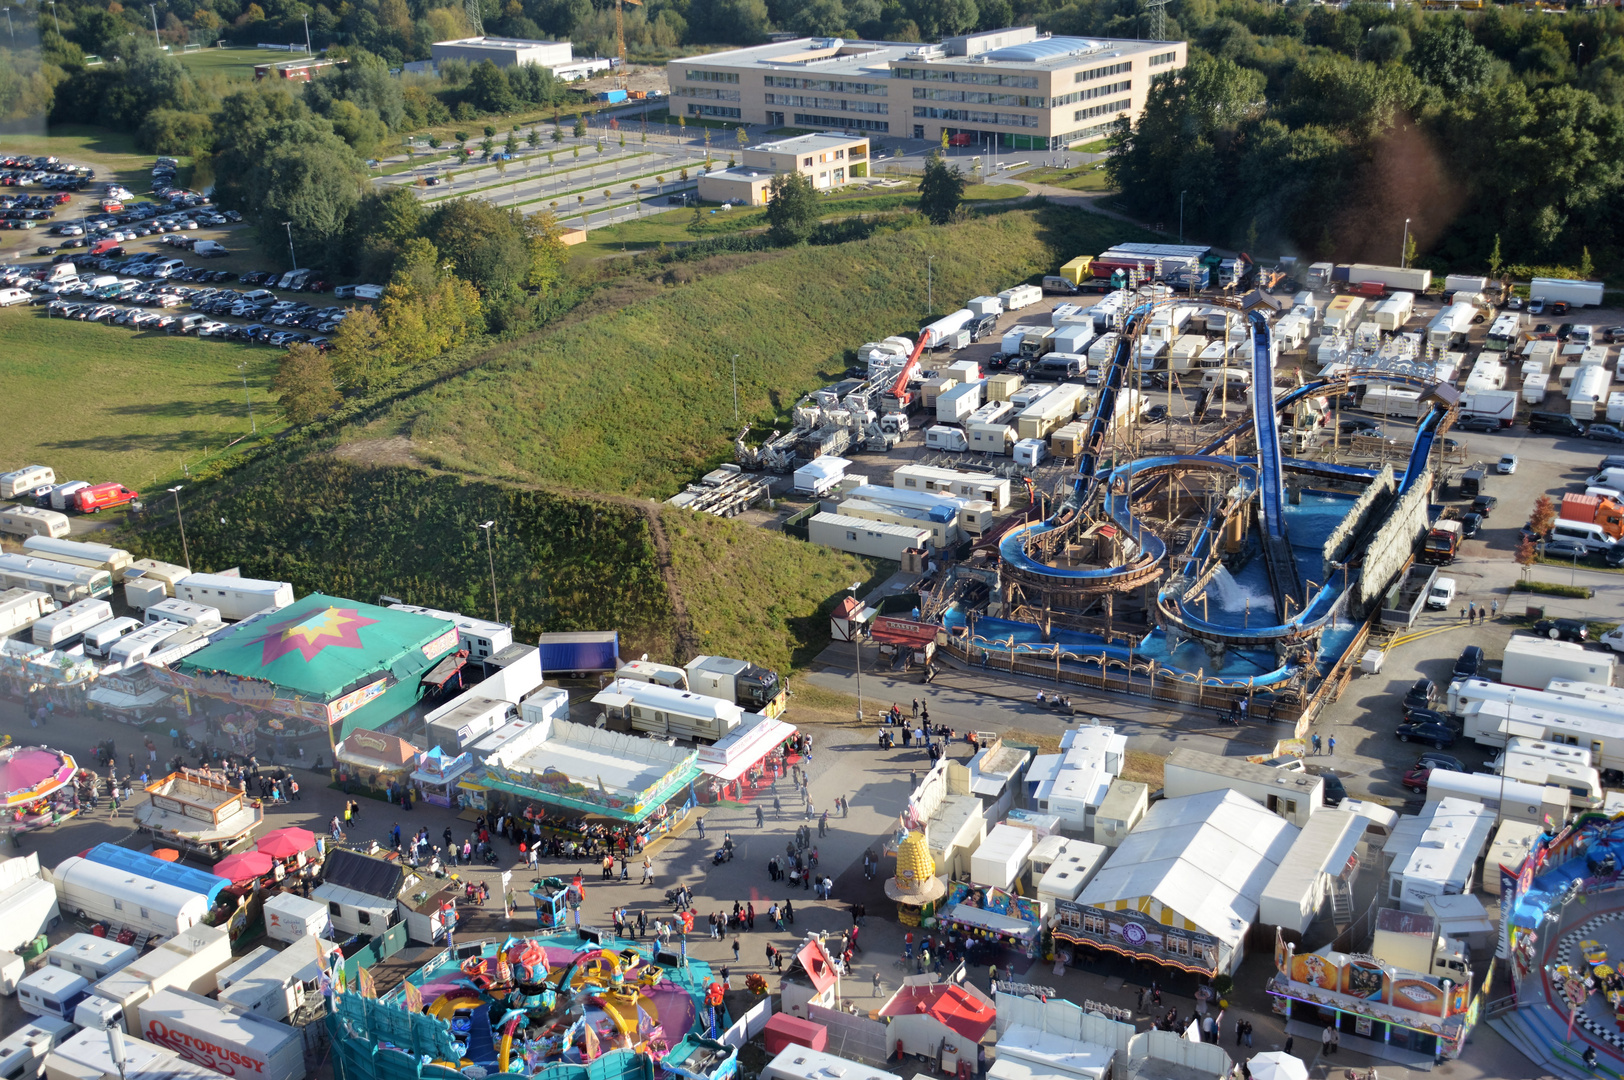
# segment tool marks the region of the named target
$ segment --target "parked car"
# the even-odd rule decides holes
[[[1459,758],[1435,751],[1423,751],[1418,757],[1416,768],[1439,768],[1459,772],[1465,772],[1469,771]]]
[[[1588,625],[1583,620],[1560,618],[1558,619],[1543,619],[1536,622],[1533,628],[1533,633],[1553,639],[1582,643],[1588,640]]]
[[[1480,529],[1483,523],[1483,516],[1475,512],[1469,512],[1462,515],[1460,519],[1463,538],[1469,538],[1475,535]]]
[[[1413,710],[1430,708],[1438,698],[1437,686],[1430,678],[1420,677],[1412,685],[1402,700],[1401,704],[1404,715],[1408,716]]]
[[[1509,454],[1502,456],[1496,465],[1496,472],[1502,475],[1510,475],[1516,472],[1519,462],[1518,456]]]
[[[1489,516],[1498,501],[1497,497],[1490,495],[1478,495],[1471,504],[1471,511],[1483,517]]]
[[[1463,650],[1454,665],[1452,675],[1456,678],[1472,678],[1477,676],[1483,665],[1485,657],[1483,647],[1476,645],[1468,645]]]
[[[1459,431],[1495,432],[1502,430],[1499,419],[1491,417],[1469,415],[1463,417],[1455,423],[1454,427]]]
[[[1588,438],[1600,441],[1618,443],[1624,442],[1624,431],[1615,425],[1602,423],[1595,423],[1590,425],[1586,433]]]
[[[1429,776],[1432,768],[1429,764],[1419,763],[1404,773],[1401,782],[1402,786],[1414,793],[1423,793],[1427,790]]]
[[[1435,723],[1405,724],[1399,726],[1395,733],[1401,743],[1414,741],[1429,743],[1440,749],[1451,747],[1456,740],[1456,731],[1444,725]]]

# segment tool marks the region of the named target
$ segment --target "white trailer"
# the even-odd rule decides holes
[[[1284,770],[1235,758],[1229,758],[1181,747],[1173,750],[1166,760],[1164,768],[1164,795],[1170,799],[1222,790],[1234,790],[1263,804],[1267,809],[1299,827],[1307,823],[1311,814],[1323,807],[1323,778],[1309,773]]]
[[[190,575],[191,571],[183,566],[150,559],[139,559],[124,571],[123,578],[126,602],[129,607],[142,611],[151,604],[174,596],[174,585]]]
[[[57,483],[55,473],[49,466],[31,465],[19,469],[0,474],[0,498],[13,498],[29,494],[42,487],[53,486]]]
[[[1176,339],[1168,351],[1168,367],[1175,372],[1182,373],[1190,371],[1195,365],[1195,361],[1207,344],[1206,338],[1199,334],[1185,334]]]
[[[1610,391],[1612,373],[1607,367],[1597,364],[1580,365],[1569,394],[1570,411],[1575,420],[1590,422],[1600,419],[1598,412],[1605,408],[1601,403],[1605,401]]]
[[[1474,304],[1458,302],[1443,309],[1429,324],[1427,330],[1427,344],[1437,348],[1449,348],[1464,341],[1478,312]]]
[[[42,508],[17,505],[0,506],[0,533],[24,536],[66,537],[70,531],[70,522],[65,514]]]
[[[44,592],[18,588],[9,588],[0,593],[0,639],[26,628],[56,610],[56,603]]]
[[[147,625],[117,639],[108,649],[106,655],[110,665],[117,665],[124,668],[143,661],[161,649],[172,638],[187,627],[166,620]]]
[[[56,891],[50,882],[35,875],[10,882],[0,892],[0,911],[5,911],[5,919],[0,924],[0,950],[14,953],[19,952],[41,935],[54,930],[61,921],[60,907]],[[38,872],[37,855],[30,854],[27,859]],[[7,862],[24,861],[20,857]]]
[[[1091,366],[1101,367],[1109,363],[1115,354],[1121,336],[1115,332],[1108,332],[1093,340],[1088,349],[1087,354]]]
[[[972,413],[964,422],[965,428],[977,424],[997,424],[1004,423],[1014,415],[1014,407],[1008,400],[994,400],[986,403]]]
[[[1373,321],[1384,330],[1396,331],[1410,319],[1414,312],[1415,294],[1407,291],[1397,291],[1386,299],[1376,304],[1371,313]]]
[[[1017,310],[1042,302],[1043,292],[1039,286],[1022,284],[1002,291],[997,295],[1006,311]]]
[[[961,452],[968,449],[968,440],[965,432],[959,428],[940,425],[933,425],[925,430],[925,446],[930,449],[954,452]]]
[[[94,983],[132,963],[140,953],[134,944],[122,944],[110,938],[86,933],[77,933],[46,951],[44,959],[47,965],[59,967]]]
[[[1009,330],[1005,331],[1000,340],[1000,352],[1008,356],[1016,356],[1020,354],[1021,344],[1030,327],[1023,325],[1019,325]]]
[[[1077,323],[1068,322],[1060,326],[1053,335],[1054,351],[1073,354],[1084,353],[1097,335],[1091,320]]]
[[[965,422],[970,415],[982,405],[985,380],[978,379],[972,382],[963,383],[936,398],[936,417],[939,423],[956,424]]]
[[[969,449],[975,452],[1002,456],[1009,454],[1015,440],[1014,429],[1006,424],[970,424],[965,429]]]
[[[1568,800],[1566,792],[1481,773],[1470,774],[1435,768],[1429,772],[1426,796],[1428,808],[1445,799],[1459,799],[1478,804],[1495,813],[1497,821],[1511,820],[1542,823],[1548,819],[1560,822],[1567,817]]]
[[[1548,394],[1549,375],[1537,373],[1525,377],[1521,395],[1523,402],[1530,405],[1538,405],[1543,403]],[[1618,395],[1623,399],[1624,395]]]
[[[1519,395],[1512,391],[1483,391],[1461,395],[1460,415],[1490,418],[1498,421],[1502,428],[1510,427],[1515,417]]]
[[[1374,384],[1368,388],[1360,406],[1364,411],[1383,416],[1392,416],[1417,419],[1430,409],[1430,402],[1425,402],[1420,392],[1396,385]]]
[[[809,541],[837,550],[897,562],[901,562],[905,552],[912,549],[931,550],[931,530],[874,521],[821,511],[808,520]]]
[[[843,478],[851,463],[847,459],[831,456],[822,456],[797,469],[793,475],[794,489],[797,494],[821,497],[836,487]]]
[[[139,1036],[149,1042],[170,1047],[182,1058],[234,1077],[246,1074],[265,1080],[302,1080],[307,1075],[301,1033],[288,1025],[252,1014],[238,1012],[206,997],[180,990],[164,988],[137,1006],[140,1023]]]
[[[84,566],[99,568],[118,575],[132,565],[134,560],[128,551],[104,544],[63,539],[46,536],[33,536],[24,540],[22,546],[27,553],[34,556]]]
[[[1535,278],[1530,282],[1529,294],[1530,300],[1561,301],[1576,307],[1585,306],[1599,306],[1603,303],[1604,283],[1599,281],[1570,280],[1565,279]]]
[[[60,863],[53,872],[59,907],[86,917],[132,927],[142,932],[171,937],[201,922],[209,912],[210,906],[206,896],[165,883],[143,878],[126,871],[73,856]]]
[[[1074,418],[1079,403],[1086,396],[1086,388],[1073,384],[1061,384],[1020,413],[1016,419],[1015,432],[1018,439],[1046,439],[1055,429]]]
[[[1468,275],[1451,274],[1446,276],[1443,288],[1446,293],[1464,292],[1470,294],[1478,294],[1486,292],[1488,288],[1488,278]]]
[[[31,639],[35,645],[52,649],[67,649],[78,643],[86,631],[112,618],[112,607],[106,600],[86,599],[74,603],[33,623],[31,630]]]
[[[0,553],[0,588],[21,588],[45,592],[60,604],[69,604],[87,598],[108,596],[112,591],[112,578],[108,572],[9,553]]]
[[[174,598],[218,609],[224,620],[234,622],[262,612],[278,610],[293,603],[294,593],[292,583],[247,578],[224,574],[194,573],[174,584]]]
[[[46,1060],[51,1051],[78,1030],[71,1021],[56,1017],[35,1017],[0,1040],[0,1080],[35,1080],[43,1074]]]
[[[143,622],[150,624],[166,620],[185,626],[222,626],[223,622],[220,611],[214,606],[191,602],[178,598],[170,598],[153,604],[146,609]]]
[[[1431,270],[1364,264],[1350,264],[1345,267],[1347,274],[1347,282],[1351,285],[1374,282],[1379,283],[1391,289],[1403,289],[1418,293],[1425,293],[1431,286]]]
[[[270,956],[244,973],[228,987],[223,986],[218,996],[220,1002],[278,1021],[286,1021],[304,1004],[305,998],[315,990],[321,970],[318,948],[330,954],[336,945],[312,939],[295,944]]]
[[[1594,683],[1603,686],[1614,685],[1615,661],[1611,654],[1589,650],[1579,643],[1550,640],[1524,635],[1515,635],[1507,641],[1503,658],[1501,680],[1509,685],[1543,690],[1554,678]]]

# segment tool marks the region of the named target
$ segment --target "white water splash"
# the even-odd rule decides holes
[[[1274,610],[1274,599],[1267,588],[1242,584],[1224,567],[1220,567],[1207,586],[1207,594],[1211,603],[1227,612],[1239,613],[1249,608],[1253,614],[1269,614]]]

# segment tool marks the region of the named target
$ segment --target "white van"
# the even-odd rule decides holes
[[[51,509],[59,512],[68,509],[74,502],[71,497],[76,492],[91,486],[88,482],[80,481],[73,481],[53,486],[49,498]]]
[[[925,444],[927,448],[948,451],[963,451],[968,449],[968,441],[964,431],[957,428],[940,425],[933,425],[925,430]]]
[[[45,966],[25,977],[18,984],[18,997],[21,1008],[32,1015],[70,1020],[78,1003],[90,994],[91,984],[87,979],[59,967]]]
[[[0,307],[9,307],[27,304],[31,302],[32,296],[27,290],[17,288],[0,289]]]
[[[98,624],[84,633],[83,640],[84,651],[89,655],[105,658],[114,643],[143,626],[142,621],[128,617],[118,617]]]
[[[1042,439],[1029,438],[1017,441],[1014,447],[1013,456],[1015,464],[1019,466],[1035,467],[1041,464],[1048,456],[1048,448]]]
[[[201,257],[219,257],[229,254],[228,250],[216,241],[204,240],[196,243],[192,248],[193,253]]]
[[[1551,533],[1551,538],[1577,541],[1584,544],[1588,550],[1592,552],[1609,550],[1614,544],[1613,538],[1598,524],[1559,519],[1553,527]]]
[[[222,625],[223,621],[219,609],[205,605],[189,602],[181,599],[171,598],[150,605],[145,612],[145,624],[150,625],[165,620],[187,626],[203,624]]]
[[[1447,610],[1456,595],[1457,585],[1456,580],[1450,577],[1441,577],[1434,582],[1425,600],[1425,607],[1432,610]]]
[[[48,283],[57,283],[79,278],[77,269],[72,262],[65,262],[55,264],[49,267],[43,279]]]

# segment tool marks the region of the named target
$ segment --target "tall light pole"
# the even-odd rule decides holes
[[[290,254],[290,259],[294,270],[298,269],[291,231],[291,221],[284,221],[284,225],[287,231]]]
[[[927,257],[927,314],[933,314],[933,262],[934,256],[932,255]]]
[[[1403,239],[1401,243],[1401,255],[1400,264],[1401,268],[1407,268],[1408,229],[1412,219],[1406,218],[1404,224],[1404,228]]]
[[[858,627],[861,621],[854,619],[851,622],[851,635],[854,648],[854,657],[856,670],[858,701],[857,719],[861,722],[863,715],[863,695],[861,677],[861,663],[858,639]],[[848,589],[853,599],[856,600],[856,590],[862,582],[857,582],[850,585]]]
[[[308,23],[308,15],[303,16],[306,33],[307,43],[307,56],[313,56],[313,52]]]
[[[257,435],[257,426],[252,411],[251,398],[246,376],[247,361],[238,365],[238,369],[242,374],[243,383],[245,392],[245,403],[247,407],[251,423],[251,434]]]
[[[493,621],[500,622],[497,594],[496,578],[494,569],[493,532],[494,520],[490,520],[480,524],[478,527],[485,531],[491,575],[493,596]]]
[[[149,10],[151,11],[154,30],[155,43],[161,51],[162,46],[161,39],[159,35],[158,26],[156,15],[155,4],[149,3]]]
[[[1181,190],[1180,196],[1179,241],[1182,246],[1184,241],[1184,203],[1186,190]]]
[[[739,354],[735,353],[732,356],[732,378],[733,402],[735,417],[735,424],[739,419],[737,384],[737,361]]]
[[[56,11],[56,0],[49,0],[53,15],[53,18],[59,38],[61,36],[60,23]]]
[[[180,533],[183,545],[183,554],[188,571],[192,570],[191,565],[188,546],[184,529],[183,515],[179,495],[184,485],[178,485],[167,490],[175,496],[175,502]]]
[[[5,6],[4,10],[7,17],[9,35],[14,41],[14,29],[10,14],[10,8]]]

